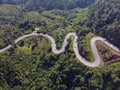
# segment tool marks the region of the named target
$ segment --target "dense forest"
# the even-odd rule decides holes
[[[117,46],[120,47],[120,41],[118,36],[120,35],[120,23],[119,25],[120,19],[120,0],[102,0],[102,2],[100,1],[96,2],[96,4],[95,4],[91,7],[90,8],[90,15],[89,22],[90,20],[89,25],[89,27],[91,27],[95,29],[95,33],[108,39]]]
[[[95,0],[86,0],[88,1],[84,0],[56,0],[58,1],[54,0],[48,0],[50,1],[46,0],[0,0],[0,4],[10,4],[17,5],[21,5],[25,7],[25,10],[30,11],[34,11],[32,10],[37,11],[47,10],[58,9],[63,10],[68,9],[72,9],[78,7],[79,7],[83,8],[88,6],[95,2]]]
[[[18,5],[26,3],[28,0],[0,0],[0,4],[11,4]]]
[[[91,37],[96,36],[101,36],[107,39],[115,45],[120,48],[120,23],[119,25],[120,19],[120,0],[0,0],[0,49],[3,48],[9,44],[13,44],[14,40],[20,36],[33,32],[36,27],[40,27],[40,32],[50,34],[56,41],[58,50],[61,46],[66,34],[70,32],[76,32],[79,37],[78,43],[79,49],[80,54],[88,60],[94,61],[94,59],[89,45],[89,41]],[[2,53],[0,53],[0,90],[115,90],[120,90],[120,62],[111,63],[110,65],[102,67],[95,68],[91,68],[86,66],[77,60],[73,51],[72,46],[73,39],[71,38],[65,52],[61,54],[57,55],[52,52],[50,43],[48,39],[41,37],[35,36],[23,40],[18,43],[13,47],[9,50]]]

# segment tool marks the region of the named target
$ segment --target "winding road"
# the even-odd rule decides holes
[[[74,36],[73,49],[76,56],[78,60],[84,64],[85,65],[91,67],[98,67],[101,63],[101,59],[99,54],[98,53],[97,48],[95,43],[98,39],[99,40],[103,42],[109,46],[110,47],[119,52],[120,52],[118,48],[111,44],[105,39],[101,37],[95,37],[91,38],[90,43],[91,48],[94,56],[95,61],[93,62],[89,62],[86,60],[79,54],[78,45],[77,41],[78,37],[75,32],[67,34],[65,38],[62,46],[60,50],[57,50],[56,48],[56,44],[54,38],[47,34],[33,32],[33,33],[25,35],[20,37],[14,41],[15,44],[19,42],[19,41],[32,36],[42,36],[47,38],[51,41],[52,47],[52,49],[53,53],[58,54],[59,54],[65,51],[65,47],[66,47],[68,43],[68,39],[72,36]],[[0,54],[1,53],[11,48],[12,46],[13,45],[8,45],[8,46],[0,50]]]

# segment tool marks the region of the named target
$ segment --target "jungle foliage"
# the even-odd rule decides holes
[[[79,51],[81,55],[90,61],[94,61],[91,50],[89,45],[89,41],[91,37],[98,35],[108,39],[111,42],[120,48],[120,38],[119,40],[120,32],[120,24],[119,26],[120,18],[120,10],[119,0],[95,0],[79,0],[0,0],[0,48],[4,48],[9,44],[13,44],[15,39],[23,35],[33,32],[36,27],[40,27],[40,32],[50,34],[56,41],[58,50],[61,46],[65,36],[70,32],[76,32],[79,37],[78,41],[79,45]],[[2,53],[0,53],[0,90],[114,90],[120,90],[120,62],[113,63],[109,65],[104,67],[92,68],[86,66],[77,60],[72,48],[72,45],[74,37],[71,38],[65,52],[58,55],[52,53],[51,47],[51,43],[46,38],[40,37],[35,36],[22,40],[9,50]]]

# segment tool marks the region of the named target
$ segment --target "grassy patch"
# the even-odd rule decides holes
[[[3,90],[1,86],[0,89],[1,90]]]
[[[92,33],[88,33],[85,37],[83,41],[82,39],[82,45],[83,49],[86,54],[86,58],[92,62],[94,61],[94,59],[90,46],[90,39],[96,35]]]
[[[31,48],[33,47],[29,47],[25,45],[21,47],[17,47],[20,48],[18,49],[26,53],[30,54],[32,49]]]
[[[73,35],[70,37],[70,50],[73,51],[73,49],[74,39],[75,39]]]

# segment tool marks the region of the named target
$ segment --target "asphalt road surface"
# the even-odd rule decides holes
[[[91,38],[90,43],[91,48],[94,56],[94,60],[95,58],[94,62],[90,62],[87,60],[86,60],[79,54],[78,45],[77,41],[78,37],[75,32],[67,34],[63,42],[63,44],[60,50],[57,50],[56,45],[54,38],[47,34],[39,33],[39,34],[35,32],[33,32],[33,33],[25,35],[20,37],[14,41],[15,44],[19,42],[19,41],[29,37],[36,36],[42,36],[47,38],[51,41],[52,49],[53,53],[58,54],[59,54],[65,51],[65,47],[66,47],[68,43],[68,39],[72,36],[74,36],[73,49],[76,56],[78,60],[84,64],[85,65],[91,67],[98,67],[100,65],[101,61],[100,55],[98,53],[97,48],[95,43],[98,39],[99,40],[103,42],[115,50],[119,52],[120,52],[118,48],[111,44],[105,39],[101,37],[95,37]],[[8,45],[8,46],[0,50],[0,54],[1,53],[11,48],[12,46],[13,45]]]

